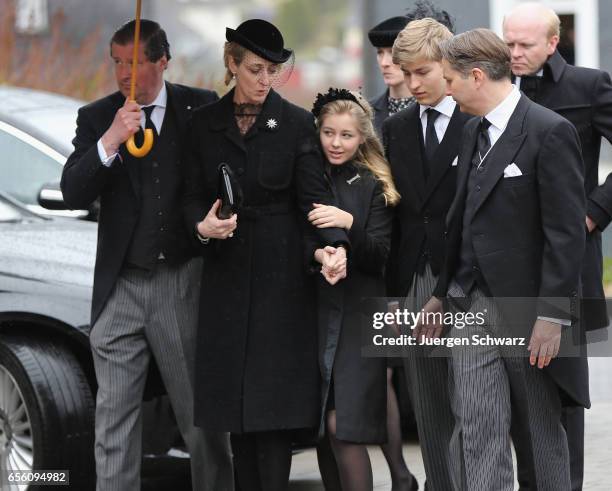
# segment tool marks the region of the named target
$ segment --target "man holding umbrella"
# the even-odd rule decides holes
[[[189,232],[184,229],[181,212],[182,181],[180,159],[182,138],[191,109],[218,99],[215,93],[164,82],[163,75],[171,56],[165,32],[155,21],[141,20],[140,25],[141,46],[134,52],[138,21],[130,21],[114,33],[109,45],[119,91],[81,108],[78,115],[74,151],[65,165],[61,185],[65,201],[72,208],[87,208],[96,198],[100,200],[98,243],[94,282],[90,339],[98,385],[95,428],[95,451],[98,491],[140,489],[141,436],[142,428],[141,404],[150,361],[156,362],[166,388],[181,432],[191,456],[193,490],[233,490],[233,475],[227,434],[207,432],[193,426],[193,350],[198,309],[200,262],[192,258]],[[142,158],[136,158],[127,151],[125,143],[131,136],[142,136],[141,126],[154,134],[153,149]],[[129,100],[132,57],[138,55],[134,101]]]

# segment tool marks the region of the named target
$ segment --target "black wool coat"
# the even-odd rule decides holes
[[[121,269],[140,213],[139,182],[137,167],[126,163],[131,159],[123,143],[118,151],[124,161],[117,158],[110,167],[103,166],[98,155],[97,142],[111,125],[117,111],[124,105],[125,98],[120,91],[79,108],[76,135],[73,141],[75,149],[68,159],[62,174],[61,187],[65,202],[71,209],[85,209],[99,197],[100,209],[98,228],[98,239],[93,291],[91,324],[95,323],[109,296]],[[170,143],[181,148],[192,109],[219,99],[215,92],[183,86],[166,82],[168,97],[167,111],[173,111],[180,141]],[[176,170],[181,173],[180,152],[177,152]],[[190,249],[190,241],[185,241],[186,249]],[[194,255],[196,251],[190,250],[189,254]],[[189,236],[185,229],[184,237]]]
[[[602,250],[601,231],[607,227],[612,218],[612,174],[608,175],[604,183],[600,187],[598,171],[602,136],[612,143],[612,86],[610,75],[605,71],[569,65],[556,50],[544,66],[544,71],[535,101],[568,119],[575,127],[579,135],[584,163],[584,182],[587,199],[587,214],[597,223],[597,229],[587,236],[582,275],[582,294],[584,298],[583,322],[587,331],[607,326],[608,319],[602,282]]]
[[[424,163],[422,130],[419,103],[414,105],[390,117],[383,125],[383,143],[396,187],[402,198],[399,204],[394,209],[393,239],[387,275],[387,295],[394,297],[405,297],[408,293],[419,264],[426,256],[434,274],[438,274],[443,261],[445,250],[445,240],[444,236],[446,215],[455,195],[458,155],[461,147],[464,125],[471,117],[460,112],[458,104],[456,107],[443,138],[433,158],[433,162],[428,164]],[[430,173],[427,180],[424,175],[423,165],[430,165]]]
[[[314,427],[318,424],[319,398],[315,296],[314,283],[304,266],[302,227],[306,226],[306,216],[314,202],[331,203],[323,175],[323,163],[316,149],[313,116],[271,90],[254,125],[243,138],[234,119],[233,90],[217,102],[195,112],[185,156],[186,169],[184,213],[187,225],[194,232],[196,224],[204,218],[217,196],[218,165],[225,162],[232,168],[244,193],[244,205],[238,212],[238,226],[231,239],[211,241],[201,247],[204,262],[202,278],[199,327],[196,356],[195,422],[208,429],[233,433]],[[338,229],[328,229],[316,235],[322,244],[348,243],[347,234]]]
[[[585,240],[585,203],[582,162],[577,131],[567,120],[522,96],[504,132],[488,154],[484,178],[479,190],[471,224],[463,224],[469,174],[478,136],[479,120],[475,118],[466,124],[464,141],[458,163],[457,192],[448,214],[447,254],[434,295],[444,298],[458,269],[463,227],[470,225],[477,270],[481,274],[492,297],[501,298],[519,297],[522,308],[515,312],[504,309],[508,304],[499,305],[508,323],[523,328],[522,334],[529,337],[537,316],[568,319],[576,314],[581,265],[575,258],[583,256]],[[543,369],[562,390],[564,403],[573,405],[590,406],[586,357],[577,356],[565,357],[561,356],[552,360],[549,366]],[[569,348],[575,355],[577,350],[569,345],[583,340],[582,325],[574,325],[564,328],[570,335],[562,336],[561,351]],[[513,163],[521,170],[522,175],[504,178],[504,169]]]
[[[362,443],[379,444],[387,441],[386,417],[387,409],[386,376],[387,359],[383,357],[362,356],[362,348],[372,346],[372,317],[374,312],[387,310],[380,298],[385,296],[384,271],[389,252],[392,220],[392,207],[387,207],[380,182],[363,166],[350,162],[339,166],[330,166],[328,183],[336,201],[337,206],[353,215],[353,223],[349,233],[351,247],[346,278],[332,286],[319,273],[318,278],[319,359],[322,380],[322,404],[320,434],[324,427],[326,412],[330,407],[330,397],[336,412],[336,435],[340,440]],[[312,258],[318,245],[309,240],[306,247],[307,257]]]

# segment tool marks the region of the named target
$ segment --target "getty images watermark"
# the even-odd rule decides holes
[[[484,327],[487,322],[487,308],[477,312],[426,312],[422,310],[417,312],[398,308],[394,311],[386,312],[373,312],[372,317],[372,327],[375,331],[372,336],[372,346],[412,346],[423,345],[452,347],[457,346],[527,346],[527,340],[520,336],[502,337],[480,332],[465,336],[425,337],[417,341],[412,332],[419,325],[440,325],[447,331],[452,328],[459,330],[472,326]],[[387,328],[393,328],[392,332]]]
[[[414,298],[377,297],[363,300],[359,310],[359,321],[361,340],[361,355],[367,357],[404,357],[410,352],[418,356],[449,357],[454,350],[498,350],[503,357],[526,357],[530,355],[529,347],[535,322],[541,315],[546,320],[562,319],[560,345],[558,357],[577,357],[585,355],[588,342],[590,357],[599,348],[598,356],[612,356],[612,344],[605,341],[594,344],[584,337],[581,322],[581,306],[575,299],[561,298],[503,297],[447,298],[442,300],[442,311],[431,311],[421,308],[411,308],[416,303]],[[426,336],[420,336],[422,327],[441,326],[431,337],[433,330],[428,330]]]

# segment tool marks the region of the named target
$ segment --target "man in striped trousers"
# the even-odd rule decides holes
[[[200,261],[193,258],[191,241],[196,239],[183,225],[181,206],[182,178],[179,165],[181,144],[191,108],[216,100],[215,92],[189,88],[164,82],[163,75],[171,56],[165,33],[157,23],[145,19],[141,23],[141,41],[138,62],[135,101],[128,101],[135,21],[128,22],[114,33],[110,48],[119,91],[81,108],[78,117],[74,151],[65,165],[61,185],[65,201],[71,208],[88,208],[95,199],[100,199],[98,244],[93,291],[91,345],[98,386],[95,423],[95,451],[98,491],[132,491],[140,489],[140,473],[142,430],[141,404],[150,363],[156,363],[169,396],[178,426],[191,456],[193,490],[233,491],[233,475],[227,434],[204,431],[194,426],[193,399],[195,329],[198,316]],[[125,142],[132,135],[142,138],[142,127],[155,134],[153,149],[142,159],[134,158],[126,149]]]

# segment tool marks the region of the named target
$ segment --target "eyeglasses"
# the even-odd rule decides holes
[[[260,65],[248,66],[246,67],[252,75],[256,78],[258,82],[268,81],[270,82],[279,76],[283,65],[277,64],[273,64],[266,67]]]

